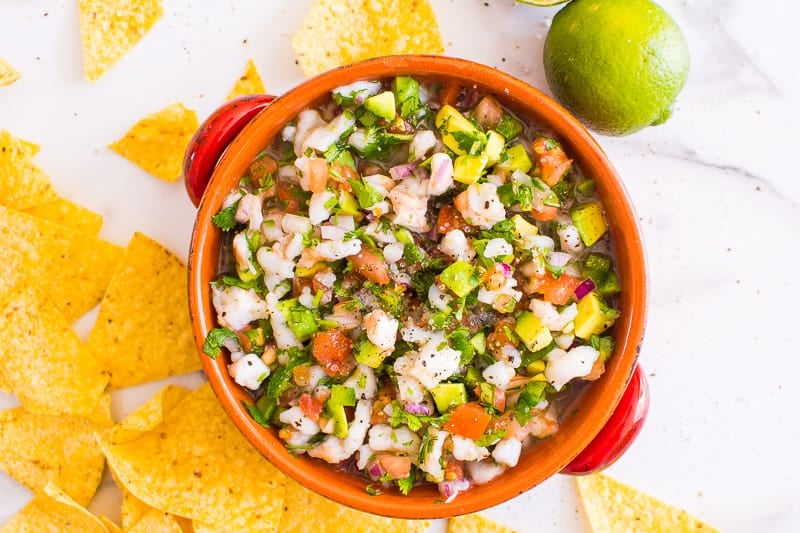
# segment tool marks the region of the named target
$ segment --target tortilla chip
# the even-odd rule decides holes
[[[26,209],[39,204],[56,200],[57,196],[50,182],[50,178],[33,163],[31,158],[38,150],[38,146],[34,144],[15,137],[6,130],[0,130],[0,204],[15,209]]]
[[[165,415],[163,423],[133,441],[116,445],[101,437],[99,441],[109,463],[122,485],[136,497],[152,507],[200,522],[210,527],[239,532],[252,531],[273,531],[277,527],[283,505],[285,477],[249,444],[223,411],[207,383],[193,392]]]
[[[0,331],[0,371],[3,375],[3,381],[28,411],[43,414],[78,414],[89,415],[95,410],[108,381],[108,377],[92,353],[83,346],[70,325],[52,304],[35,289],[25,288],[14,292],[0,312],[0,321],[4,324]]]
[[[339,66],[374,57],[401,54],[441,54],[444,50],[438,25],[433,11],[427,0],[410,1],[403,0],[316,0],[308,12],[301,28],[292,39],[292,45],[304,74],[309,77]]]
[[[79,0],[79,17],[80,31],[83,45],[84,71],[89,81],[96,81],[141,39],[163,15],[162,0]]]
[[[0,297],[15,286],[32,286],[41,288],[69,322],[73,322],[99,303],[108,284],[122,251],[120,247],[71,228],[66,227],[0,206],[0,248],[3,252],[3,259],[0,263]]]
[[[52,482],[59,486],[79,504],[87,505],[95,493],[101,481],[105,459],[98,448],[93,433],[111,428],[109,395],[105,395],[92,419],[78,416],[42,414],[31,413],[20,407],[0,412],[0,468],[36,494],[42,494],[47,483]]]
[[[114,426],[108,438],[109,442],[113,444],[121,444],[132,441],[161,424],[164,420],[164,416],[190,394],[192,390],[174,385],[167,385],[121,422]]]
[[[170,514],[156,509],[152,509],[143,517],[128,531],[131,533],[149,533],[153,532],[166,533],[182,533],[182,529],[174,517]]]
[[[107,529],[100,519],[78,504],[54,484],[50,483],[44,488],[44,494],[35,496],[24,508],[0,528],[0,533],[57,533],[70,532],[93,533],[108,533]]]
[[[168,182],[174,181],[181,177],[184,154],[190,140],[198,128],[198,121],[195,111],[186,108],[179,102],[146,117],[135,124],[124,137],[108,146],[111,149],[158,178]]]
[[[103,220],[102,216],[86,208],[76,204],[66,199],[60,197],[53,201],[36,205],[23,211],[29,214],[65,226],[70,227],[85,233],[96,236],[99,232],[101,228]]]
[[[447,533],[517,533],[517,531],[508,527],[504,526],[485,517],[477,514],[469,514],[449,519]]]
[[[137,232],[130,241],[102,300],[98,317],[86,344],[96,354],[104,368],[111,373],[109,387],[116,389],[198,370],[201,366],[192,332],[187,299],[187,268],[180,259],[155,241]]]
[[[102,515],[98,517],[103,524],[106,528],[109,533],[122,533],[122,529],[115,523],[108,518]]]
[[[264,94],[266,90],[261,77],[258,72],[252,58],[247,63],[245,71],[241,77],[239,78],[225,100],[229,100],[243,96],[257,94]]]
[[[286,483],[286,494],[284,504],[284,511],[278,530],[282,533],[304,533],[309,530],[309,524],[322,531],[337,531],[345,529],[350,533],[370,533],[380,531],[390,531],[396,533],[423,533],[429,528],[430,522],[422,520],[412,520],[396,519],[370,514],[347,507],[327,499],[305,488],[296,482],[287,478]]]
[[[4,60],[0,57],[0,86],[6,86],[11,84],[15,82],[21,78],[21,73],[15,69],[9,64]]]
[[[662,533],[699,532],[710,533],[719,531],[691,516],[687,512],[601,474],[594,474],[576,478],[578,491],[593,532],[598,533],[612,533],[622,531],[634,533]]]

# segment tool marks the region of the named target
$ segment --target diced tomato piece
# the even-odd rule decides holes
[[[327,184],[329,169],[327,162],[324,158],[313,157],[308,159],[308,168],[310,185],[309,186],[311,192],[316,193],[325,191]]]
[[[444,476],[446,480],[451,480],[464,479],[464,469],[463,462],[451,457],[451,458],[446,459],[445,466],[445,474]]]
[[[490,420],[490,416],[477,402],[470,402],[458,406],[451,414],[450,418],[447,423],[443,426],[445,430],[453,434],[476,440],[482,436]]]
[[[458,100],[458,95],[462,88],[457,84],[453,83],[445,83],[439,93],[439,102],[443,105],[448,105],[455,106]]]
[[[452,205],[444,205],[439,212],[437,222],[437,230],[440,235],[445,235],[450,231],[456,229],[462,229],[467,227],[467,223],[459,212]]]
[[[352,179],[359,180],[360,178],[359,174],[352,168],[339,162],[333,162],[330,167],[329,176],[333,180],[340,190],[344,190],[348,192],[352,192],[352,188],[348,180]]]
[[[266,177],[278,171],[278,164],[276,160],[269,156],[265,155],[254,161],[248,168],[248,174],[254,183],[258,185],[261,184]]]
[[[505,390],[495,386],[493,398],[493,406],[501,413],[505,411],[506,403],[506,399]]]
[[[532,149],[535,162],[541,178],[547,185],[552,187],[558,183],[572,166],[572,160],[568,158],[562,147],[555,140],[543,137],[537,137],[532,144]]]
[[[530,212],[531,216],[538,221],[542,222],[546,222],[554,219],[558,214],[559,210],[557,207],[549,206],[542,206],[542,209],[532,209]]]
[[[544,299],[556,305],[563,305],[569,302],[577,287],[581,284],[581,280],[564,273],[557,280],[548,272],[541,276],[535,276],[531,278],[529,287],[531,287],[534,291],[543,295]]]
[[[349,261],[351,262],[356,273],[369,280],[382,285],[388,284],[390,280],[385,260],[376,251],[367,247],[363,247],[358,254],[348,257]]]
[[[296,186],[287,181],[278,179],[280,180],[276,180],[276,195],[278,199],[284,203],[286,212],[291,213],[297,213],[299,210],[299,200],[292,191]]]
[[[321,412],[323,408],[323,403],[309,394],[304,392],[298,399],[299,406],[306,416],[313,421],[318,421]]]
[[[381,468],[395,479],[402,479],[408,477],[410,474],[412,461],[409,457],[389,454],[382,454],[377,457],[377,462],[380,464]]]
[[[353,341],[339,330],[329,330],[315,333],[312,342],[312,356],[323,368],[328,376],[334,376],[338,374],[344,373],[347,367],[352,366],[348,362],[352,352],[353,345]]]

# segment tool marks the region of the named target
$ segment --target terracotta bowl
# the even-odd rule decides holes
[[[199,347],[216,322],[209,284],[216,276],[222,233],[209,221],[255,157],[280,131],[282,127],[304,109],[318,105],[329,97],[332,89],[359,80],[387,78],[406,73],[422,80],[454,82],[493,94],[502,104],[553,133],[586,175],[596,181],[598,194],[604,203],[613,240],[622,287],[619,305],[621,313],[614,330],[617,348],[602,378],[590,385],[573,410],[565,414],[560,431],[554,437],[540,442],[524,453],[518,465],[487,484],[473,487],[446,504],[435,486],[416,487],[408,497],[389,489],[377,497],[366,493],[367,482],[310,457],[290,455],[275,432],[254,422],[241,404],[250,397],[228,376],[225,356],[213,360],[200,353],[205,372],[224,409],[253,446],[282,471],[305,486],[333,500],[357,509],[387,516],[409,518],[440,518],[478,511],[500,503],[526,491],[559,472],[584,473],[606,466],[624,451],[638,432],[647,409],[647,387],[636,361],[645,326],[646,290],[645,261],[636,216],[618,175],[595,140],[566,110],[532,86],[493,68],[463,60],[436,56],[396,56],[370,60],[333,70],[305,82],[271,102],[271,97],[246,98],[224,106],[204,124],[190,147],[186,160],[187,187],[196,201],[202,196],[192,237],[190,257],[190,302],[194,332]]]

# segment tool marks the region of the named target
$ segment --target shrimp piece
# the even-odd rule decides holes
[[[307,451],[311,457],[318,458],[332,464],[337,464],[351,457],[363,444],[367,434],[370,424],[372,402],[368,400],[359,400],[356,406],[355,413],[355,419],[350,423],[347,436],[342,439],[333,435],[329,435],[317,446]]]
[[[467,223],[487,229],[506,218],[505,208],[497,194],[497,185],[490,183],[474,183],[469,185],[467,189],[455,197],[454,204]]]
[[[218,320],[221,325],[235,331],[242,329],[252,321],[268,317],[268,305],[260,296],[253,291],[231,286],[222,289],[212,286],[212,300],[217,313]]]
[[[240,200],[234,217],[237,223],[248,223],[249,230],[254,231],[259,229],[263,221],[262,206],[262,197],[247,193]]]
[[[387,313],[381,309],[376,309],[365,315],[364,320],[367,337],[371,342],[383,351],[390,350],[395,347],[396,340],[399,324],[398,320],[392,317]]]
[[[404,180],[389,192],[389,196],[395,215],[394,223],[418,232],[425,232],[429,230],[430,226],[426,218],[428,204],[427,185],[427,180],[420,180],[416,178],[409,178]]]

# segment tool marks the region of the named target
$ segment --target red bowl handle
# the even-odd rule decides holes
[[[595,438],[590,443],[574,460],[563,469],[560,473],[575,475],[583,475],[607,468],[612,464],[627,450],[641,430],[647,415],[649,407],[649,388],[644,372],[637,363],[633,374],[621,399],[611,417]]]
[[[271,103],[277,97],[269,95],[253,95],[236,98],[228,102],[219,108],[207,118],[189,142],[184,158],[183,172],[187,193],[193,204],[198,206],[218,161],[232,140],[257,114]]]

